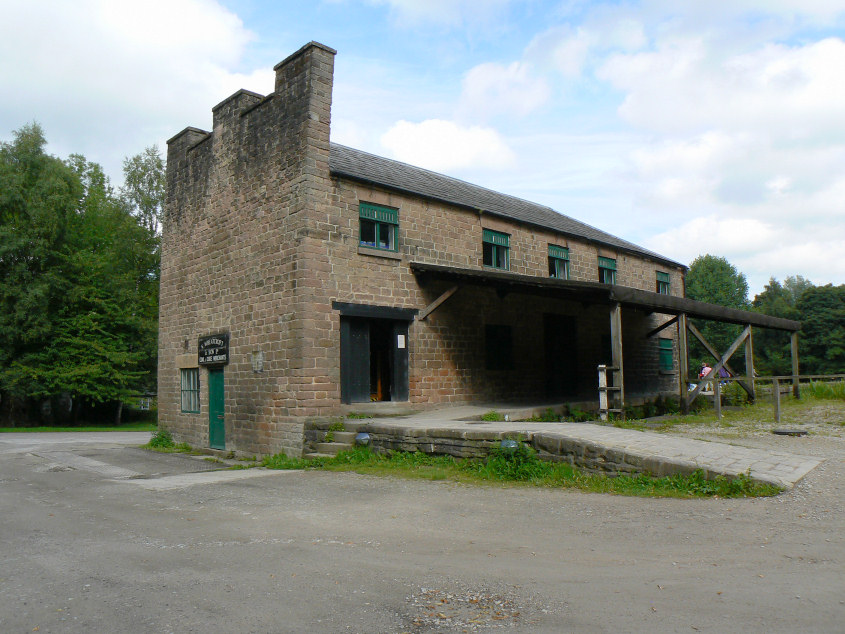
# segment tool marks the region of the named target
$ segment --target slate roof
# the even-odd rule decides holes
[[[475,210],[562,233],[570,237],[582,239],[663,262],[673,266],[684,266],[665,257],[557,212],[551,208],[478,186],[434,172],[337,144],[332,143],[330,147],[330,171],[336,175]]]

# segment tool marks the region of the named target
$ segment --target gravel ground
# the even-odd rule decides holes
[[[705,423],[688,426],[674,426],[665,433],[710,441],[715,441],[755,448],[811,456],[825,460],[790,491],[780,495],[773,500],[778,504],[796,508],[798,518],[825,521],[843,518],[843,501],[845,497],[845,403],[833,401],[813,404],[809,407],[788,406],[784,409],[781,422],[775,423],[771,410],[759,408],[731,412],[721,423],[715,419]],[[773,431],[785,429],[806,432],[804,436],[777,435]]]

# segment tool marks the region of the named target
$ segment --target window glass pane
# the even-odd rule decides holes
[[[376,238],[377,226],[375,222],[370,220],[362,219],[360,221],[360,244],[363,246],[367,246],[375,248],[377,247],[377,240]]]
[[[199,396],[199,372],[198,368],[190,368],[180,370],[181,388],[181,411],[186,412],[195,413],[200,411]]]
[[[382,223],[378,223],[378,246],[382,249],[392,250],[394,242],[393,238],[394,230],[394,226],[389,224]]]
[[[488,266],[494,266],[494,246],[490,243],[485,242],[483,245],[483,265]]]

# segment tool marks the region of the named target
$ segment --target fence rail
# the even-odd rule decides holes
[[[796,398],[800,398],[800,390],[796,389],[801,382],[812,382],[817,381],[832,382],[845,380],[845,374],[832,374],[828,375],[792,375],[770,376],[756,376],[752,379],[754,384],[763,383],[771,383],[774,420],[780,425],[781,419],[781,382],[787,382],[791,384],[787,392],[792,391]],[[712,377],[708,376],[695,381],[687,380],[688,384],[692,385],[696,383],[712,384],[712,389],[701,393],[714,396],[714,408],[718,419],[721,419],[721,394],[722,386],[727,383],[747,380],[747,377]]]

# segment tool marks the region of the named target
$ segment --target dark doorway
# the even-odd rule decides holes
[[[578,373],[576,346],[577,337],[575,317],[551,314],[545,314],[544,320],[545,367],[546,385],[546,396],[552,398],[567,397],[577,395],[578,391],[577,379]]]
[[[345,403],[389,401],[408,401],[408,322],[403,320],[341,316],[341,400]]]
[[[393,363],[392,344],[392,321],[375,319],[370,321],[370,335],[369,339],[370,355],[370,400],[375,402],[391,400],[392,367]]]

